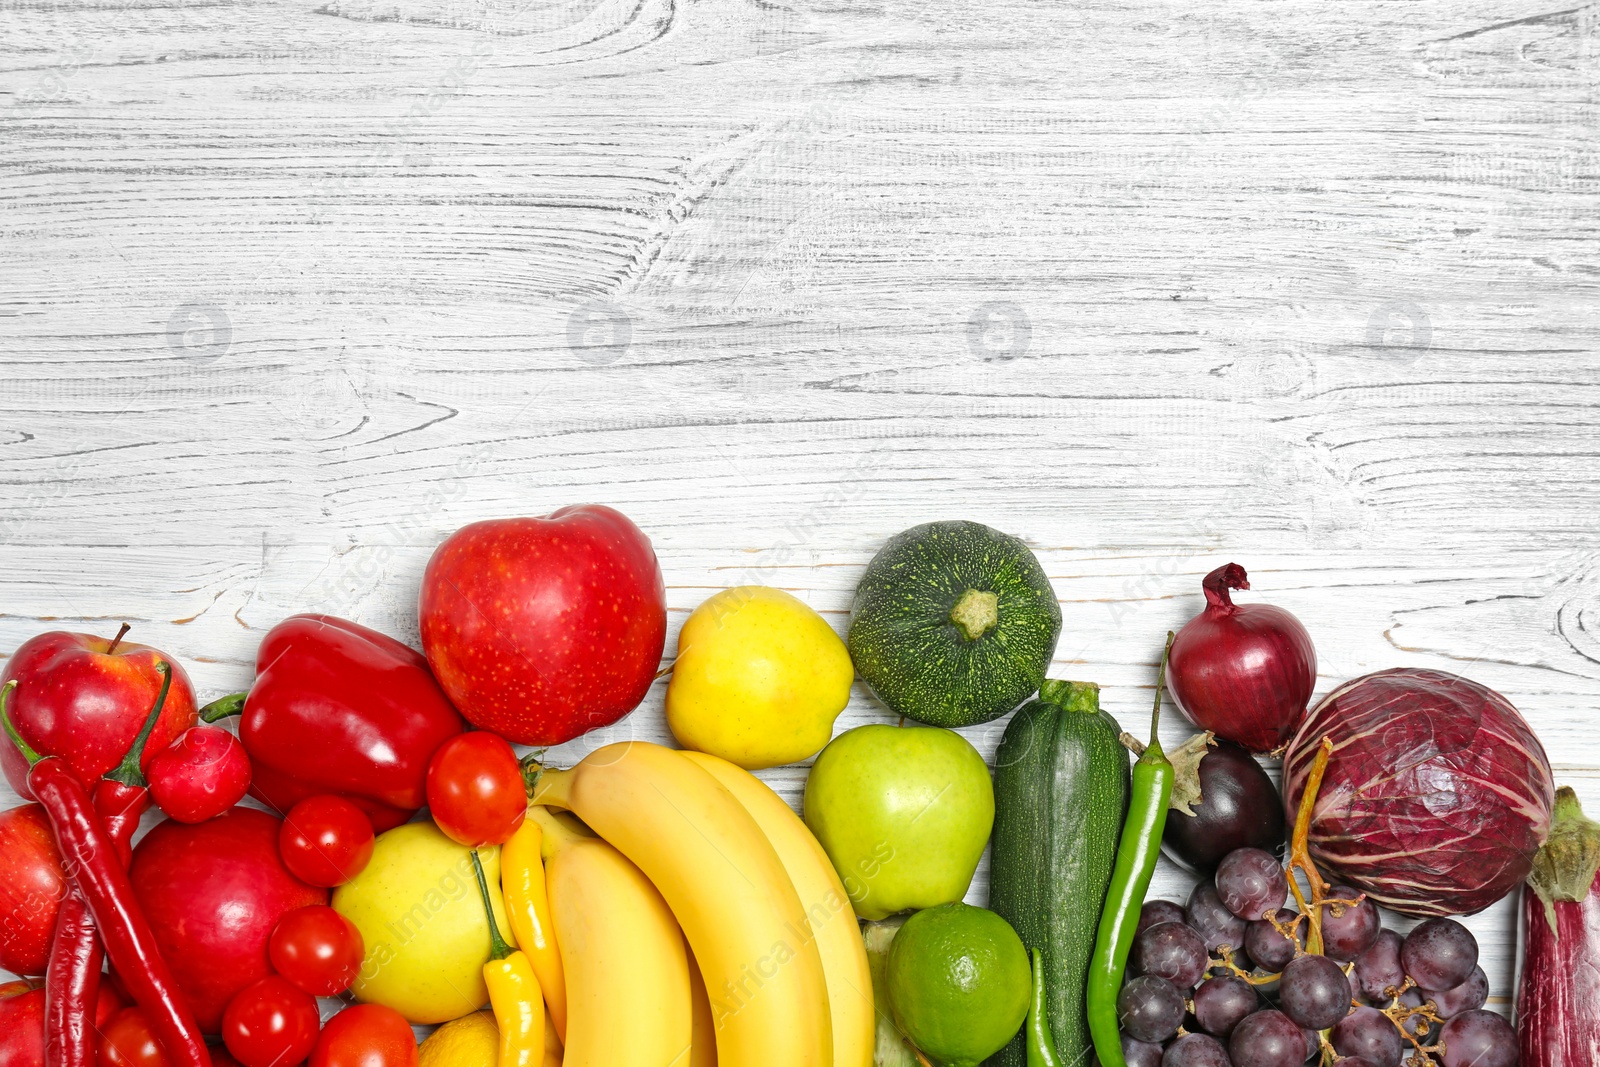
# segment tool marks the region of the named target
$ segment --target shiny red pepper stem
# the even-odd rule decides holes
[[[201,708],[199,712],[199,719],[208,724],[214,723],[222,719],[242,715],[248,692],[240,692],[223,696]]]
[[[118,767],[104,775],[107,780],[135,789],[147,789],[149,784],[142,771],[142,762],[145,748],[159,720],[171,686],[172,674],[170,665],[164,661],[157,661],[154,667],[163,676],[158,696],[139,733]]]
[[[93,809],[89,795],[65,761],[53,756],[42,757],[22,740],[7,712],[11,682],[0,694],[0,725],[30,765],[28,785],[50,820],[64,867],[82,896],[103,939],[107,956],[168,1056],[171,1067],[212,1067],[209,1055],[193,1015],[157,945],[153,931],[136,900],[127,873],[119,861],[115,847]]]

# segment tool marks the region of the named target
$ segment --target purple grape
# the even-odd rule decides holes
[[[1173,1036],[1183,1022],[1186,1011],[1183,994],[1169,981],[1164,978],[1146,974],[1135,978],[1123,987],[1117,999],[1119,1024],[1123,1032],[1137,1040],[1155,1043],[1163,1041]]]
[[[1424,1037],[1432,1024],[1424,1017],[1417,1015],[1411,1015],[1406,1017],[1401,1026],[1406,1034],[1420,1038]],[[1407,990],[1399,996],[1398,1001],[1400,1005],[1406,1008],[1419,1008],[1424,1002],[1424,996],[1421,990],[1414,988]]]
[[[1244,941],[1245,947],[1252,959],[1268,972],[1280,972],[1295,956],[1297,950],[1303,948],[1306,923],[1304,917],[1290,909],[1277,909],[1274,915],[1281,924],[1295,932],[1295,940],[1292,941],[1277,930],[1269,919],[1265,918],[1248,923]]]
[[[1149,927],[1160,923],[1171,922],[1186,922],[1186,915],[1183,906],[1172,901],[1162,900],[1149,900],[1142,905],[1135,933],[1141,933]]]
[[[1132,973],[1139,975],[1156,975],[1169,981],[1182,990],[1192,989],[1204,974],[1208,960],[1205,942],[1197,932],[1183,923],[1167,922],[1150,927],[1136,937],[1132,946],[1128,966]]]
[[[1489,987],[1486,975],[1481,966],[1475,966],[1472,974],[1466,981],[1451,989],[1442,991],[1426,991],[1426,997],[1434,1003],[1436,1014],[1447,1019],[1456,1015],[1483,1007],[1488,997]]]
[[[1469,978],[1478,961],[1478,945],[1472,934],[1461,924],[1446,918],[1432,918],[1417,926],[1404,940],[1401,951],[1401,959],[1405,972],[1424,989],[1447,990],[1459,985]]]
[[[1161,1067],[1234,1067],[1224,1046],[1214,1038],[1205,1034],[1186,1034],[1167,1047],[1161,1062]]]
[[[1519,1059],[1517,1039],[1511,1026],[1498,1014],[1477,1008],[1457,1015],[1444,1024],[1438,1040],[1443,1046],[1442,1067],[1514,1067]]]
[[[1356,959],[1354,972],[1360,994],[1371,1003],[1387,1007],[1393,996],[1385,991],[1390,988],[1398,989],[1404,982],[1405,975],[1400,960],[1402,937],[1396,931],[1385,929],[1380,931],[1373,944]]]
[[[1126,1067],[1160,1067],[1163,1059],[1163,1049],[1162,1045],[1142,1042],[1123,1034],[1120,1039]]]
[[[1331,1030],[1330,1039],[1334,1049],[1341,1056],[1364,1059],[1375,1067],[1399,1067],[1405,1045],[1399,1029],[1386,1015],[1374,1008],[1365,1006],[1358,1008],[1337,1023]]]
[[[1259,999],[1255,990],[1250,984],[1237,976],[1228,975],[1209,979],[1200,985],[1193,995],[1194,1014],[1200,1027],[1207,1032],[1220,1038],[1228,1037],[1237,1024],[1259,1007]]]
[[[1186,913],[1186,922],[1203,937],[1209,951],[1216,951],[1221,945],[1226,944],[1235,949],[1243,947],[1247,929],[1247,923],[1229,911],[1222,901],[1215,886],[1209,883],[1199,883],[1188,898]]]
[[[1359,904],[1352,906],[1323,905],[1321,922],[1324,954],[1342,963],[1352,962],[1373,943],[1381,929],[1381,917],[1375,904],[1363,898]],[[1357,890],[1343,885],[1334,885],[1328,895],[1343,900],[1353,900],[1360,896]]]
[[[1278,990],[1279,1009],[1298,1025],[1307,1029],[1322,1030],[1332,1026],[1347,1014],[1351,1006],[1351,992],[1348,978],[1338,964],[1324,956],[1304,955],[1291,961],[1283,970]]]
[[[1377,1067],[1377,1065],[1362,1057],[1342,1057],[1337,1062],[1336,1067]]]
[[[1284,870],[1272,854],[1258,848],[1241,848],[1229,853],[1219,865],[1214,879],[1219,897],[1231,913],[1245,920],[1256,920],[1285,904],[1288,892]]]
[[[1235,1067],[1299,1067],[1305,1060],[1306,1040],[1301,1028],[1280,1011],[1268,1009],[1254,1013],[1236,1026],[1229,1040],[1228,1053]]]

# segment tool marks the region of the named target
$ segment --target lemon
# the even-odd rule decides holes
[[[974,1067],[1004,1047],[1018,1031],[1026,1017],[1031,993],[1031,967],[1021,940],[1007,921],[993,911],[957,902],[914,913],[901,928],[890,946],[887,968],[887,986],[894,1018],[901,1031],[931,1060],[946,1067]]]
[[[722,591],[701,604],[683,625],[666,701],[667,722],[681,745],[714,755],[751,770],[800,761],[820,751],[831,738],[834,721],[847,704],[854,670],[845,644],[819,614],[791,594],[770,587],[744,586]]]
[[[478,1011],[443,1025],[425,1040],[418,1049],[418,1067],[497,1067],[499,1031],[492,1014],[486,1011]]]

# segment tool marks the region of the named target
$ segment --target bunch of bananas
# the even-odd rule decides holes
[[[599,749],[569,770],[544,770],[538,780],[528,823],[539,836],[545,893],[506,893],[519,944],[528,951],[564,1044],[564,1067],[870,1067],[876,1036],[869,965],[849,898],[825,852],[786,803],[750,773],[715,756],[631,741]]]

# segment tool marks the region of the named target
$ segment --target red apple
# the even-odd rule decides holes
[[[659,667],[666,629],[664,582],[649,539],[621,513],[601,505],[566,507],[546,517],[483,521],[462,528],[437,548],[425,570],[419,604],[422,646],[444,691],[471,723],[518,743],[543,746],[558,744],[622,718],[642,701]]]
[[[51,825],[42,807],[34,803],[0,813],[0,969],[22,975],[44,975],[61,901],[67,892],[67,883]]]
[[[205,1033],[217,1033],[227,1004],[240,990],[273,973],[268,954],[269,937],[283,914],[300,907],[328,903],[329,892],[297,880],[282,862],[278,847],[281,820],[257,809],[237,808],[206,822],[191,825],[168,820],[157,825],[135,848],[130,873],[135,895],[149,921],[161,951]]]
[[[0,1067],[43,1067],[45,1060],[44,988],[36,983],[18,981],[0,985]],[[109,983],[102,981],[96,1007],[95,1024],[97,1029],[122,1008],[123,1003]]]
[[[88,635],[53,630],[28,640],[13,653],[0,682],[18,681],[8,705],[10,718],[25,741],[41,754],[61,756],[88,787],[119,764],[132,745],[159,694],[163,678],[154,665],[163,659],[173,667],[171,688],[160,719],[145,750],[144,765],[197,720],[192,684],[180,664],[172,657],[144,645]],[[0,744],[0,765],[13,789],[25,799],[33,799],[27,784],[27,764],[14,745]]]

